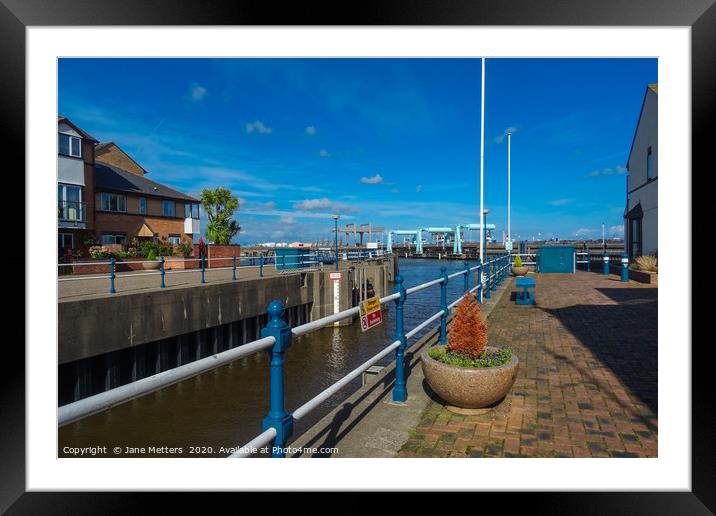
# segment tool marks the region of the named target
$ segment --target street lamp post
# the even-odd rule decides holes
[[[335,234],[335,269],[337,273],[339,270],[339,261],[338,240],[338,228],[337,224],[340,217],[339,215],[333,215],[335,226],[334,230]]]
[[[510,219],[511,211],[511,191],[510,193],[511,185],[511,171],[510,167],[511,151],[511,133],[510,129],[507,130],[508,144],[508,171],[508,213],[507,236],[507,240],[511,240],[511,217]]]

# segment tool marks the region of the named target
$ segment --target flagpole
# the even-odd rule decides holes
[[[485,59],[483,56],[482,61],[481,88],[481,131],[480,154],[480,260],[482,264],[484,261],[484,241],[485,237],[484,216],[484,121],[485,99]]]
[[[507,132],[508,140],[508,168],[507,172],[508,178],[508,220],[507,237],[510,242],[511,240],[511,227],[510,223],[511,221],[510,217],[511,213],[511,208],[510,204],[511,200],[510,193],[510,168],[511,146],[511,132],[509,128]]]

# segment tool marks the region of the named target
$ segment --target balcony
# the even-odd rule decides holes
[[[70,201],[58,201],[58,228],[77,228],[81,229],[85,228],[86,216],[86,202]]]

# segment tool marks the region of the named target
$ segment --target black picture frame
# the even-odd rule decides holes
[[[3,77],[0,104],[3,155],[18,157],[17,169],[24,169],[25,127],[25,30],[27,26],[156,25],[419,25],[686,26],[691,27],[692,115],[692,163],[707,172],[706,160],[712,145],[707,139],[709,124],[714,118],[716,83],[716,9],[713,0],[675,2],[668,0],[602,0],[598,2],[583,0],[512,0],[508,2],[460,0],[441,2],[427,0],[318,3],[218,0],[212,2],[157,0],[0,0],[0,61]],[[511,495],[510,499],[530,496],[531,512],[594,514],[637,514],[641,513],[708,514],[716,511],[716,448],[711,438],[713,431],[714,396],[709,372],[708,341],[692,348],[692,490],[688,492],[533,493]],[[45,514],[49,513],[98,514],[145,510],[148,495],[127,497],[125,493],[25,493],[25,351],[17,339],[6,339],[3,357],[0,396],[0,512],[11,514]],[[11,294],[11,310],[18,312],[25,309],[24,297],[25,285],[19,274],[13,274],[5,290]],[[26,196],[22,197],[16,192],[25,190],[25,180],[16,174],[19,187],[7,202],[16,203],[14,213],[24,213]],[[172,502],[163,497],[164,511],[180,505],[186,512],[186,499],[174,495]],[[20,251],[8,259],[13,269],[27,271]],[[26,228],[22,219],[13,221],[13,233]],[[481,495],[480,509],[498,501]],[[16,235],[11,242],[16,250],[23,249]],[[9,315],[7,321],[21,321],[21,313]],[[684,351],[691,342],[672,343]],[[692,171],[678,171],[686,177]],[[24,341],[22,329],[19,336]]]

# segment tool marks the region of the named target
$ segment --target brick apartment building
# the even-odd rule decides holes
[[[162,184],[146,178],[147,171],[113,142],[101,143],[63,117],[58,117],[59,142],[58,163],[58,246],[61,254],[68,250],[84,249],[83,241],[91,235],[101,244],[129,244],[133,237],[160,240],[175,245],[184,242],[193,243],[193,235],[200,232],[199,215],[199,200]]]

